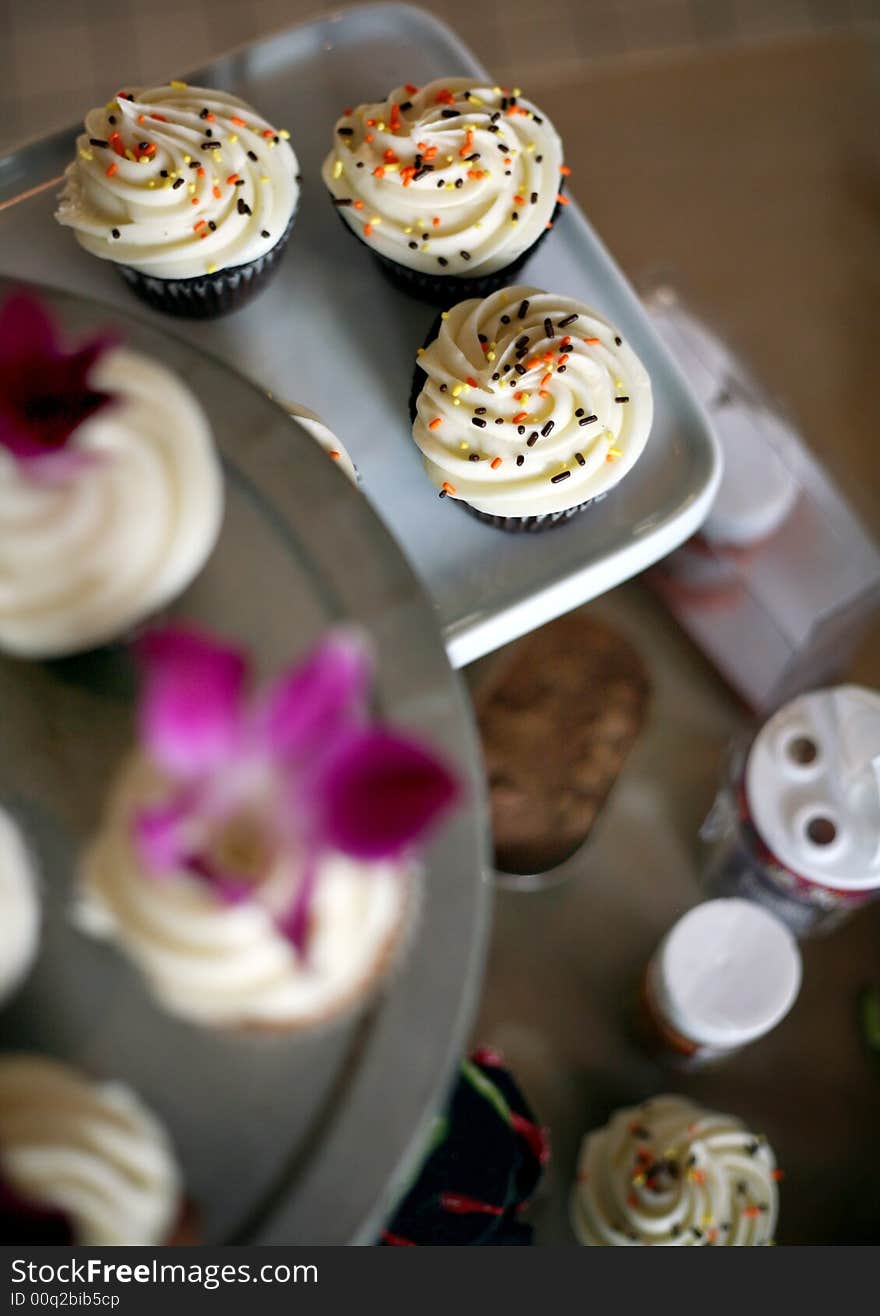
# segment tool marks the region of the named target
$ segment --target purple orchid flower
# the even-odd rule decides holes
[[[15,292],[0,307],[0,442],[18,461],[36,470],[51,465],[55,471],[66,470],[86,460],[83,453],[72,454],[67,445],[80,425],[113,400],[112,395],[94,389],[87,380],[100,356],[114,344],[108,336],[96,338],[70,353],[63,350],[54,324],[41,304],[25,292]]]
[[[223,901],[261,900],[262,883],[282,856],[296,855],[297,885],[271,904],[276,926],[301,954],[306,946],[310,909],[322,854],[335,850],[366,862],[402,856],[453,803],[459,791],[454,776],[433,752],[405,735],[371,721],[367,709],[372,667],[364,644],[348,631],[331,631],[305,660],[284,672],[266,691],[247,694],[248,663],[245,654],[193,629],[169,628],[146,635],[136,650],[144,673],[139,734],[148,754],[173,788],[160,807],[140,811],[135,820],[135,841],[146,868],[157,877],[184,870],[206,882]]]

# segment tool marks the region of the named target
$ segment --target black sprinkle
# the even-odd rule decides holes
[[[505,423],[503,417],[496,417],[494,422],[497,426],[498,425]]]
[[[465,250],[461,250],[460,255],[464,261],[470,261],[471,257],[470,253]]]
[[[460,189],[463,185],[463,179],[457,178],[454,183],[455,188]]]
[[[520,423],[517,427],[517,433],[521,436],[525,434],[525,426]]]
[[[515,210],[511,215],[511,221],[513,222],[517,222],[518,220],[518,214]]]
[[[533,191],[530,196],[530,200],[532,204],[536,203],[538,200],[538,193]]]
[[[619,346],[622,344],[622,340],[619,336],[615,336],[614,340],[615,344]]]
[[[497,124],[491,124],[488,128],[489,132],[497,134],[499,131]]]
[[[700,1240],[703,1236],[703,1231],[697,1227],[692,1227],[692,1232],[694,1236]]]
[[[265,229],[261,231],[261,236],[265,239],[269,238],[271,236],[270,235],[269,231]]]
[[[160,177],[167,178],[169,175],[168,171],[164,169],[163,169],[161,170],[160,171]]]
[[[760,1144],[756,1141],[753,1141],[745,1146],[745,1150],[749,1156],[755,1156],[759,1149]]]
[[[480,152],[474,152],[465,158],[467,162],[473,162],[481,158]]]
[[[216,231],[217,226],[214,220],[208,220],[208,226],[211,231]]]
[[[201,167],[198,161],[196,160],[190,162],[188,166],[191,170],[193,169],[197,169]]]
[[[546,438],[552,431],[554,427],[554,420],[548,420],[541,430],[541,435]]]
[[[621,395],[614,398],[615,403],[624,403],[629,402],[630,399],[628,395]]]
[[[398,107],[400,111],[405,111],[412,108],[412,101],[408,100],[400,103]]]
[[[110,145],[107,140],[96,138],[89,138],[89,144],[95,147],[106,148]]]
[[[544,321],[543,325],[545,336],[552,339],[555,335],[551,320],[547,317]]]
[[[498,142],[497,146],[500,152],[506,153],[510,150],[506,143]]]
[[[239,196],[237,203],[237,209],[239,214],[244,215],[251,215],[252,211],[249,205],[245,202],[243,198]]]
[[[474,462],[479,462],[481,459],[478,454],[470,454],[469,461]]]
[[[210,112],[208,107],[204,107],[200,112],[199,118],[206,119]]]
[[[539,436],[537,431],[533,431],[529,436],[526,442],[528,447],[532,447],[536,442]]]
[[[222,149],[222,143],[218,141],[208,141],[200,144],[200,149],[207,150]]]
[[[537,163],[541,163],[544,157],[540,154],[535,156],[535,162]]]
[[[501,116],[499,111],[495,111],[490,117],[490,122],[493,124],[497,123],[497,122]]]
[[[523,319],[527,313],[529,306],[529,302],[527,299],[522,301],[518,311],[518,318]]]
[[[213,137],[213,130],[209,128],[205,130],[205,135],[210,138]]]
[[[556,484],[570,477],[571,472],[567,470],[559,473],[551,478],[551,483]]]
[[[438,263],[445,268],[448,264],[448,260],[440,255],[438,258]]]
[[[493,381],[496,381],[500,379],[500,375],[498,372],[494,372],[491,377]]]
[[[256,154],[253,150],[248,150],[247,154],[249,159],[256,162],[258,158]]]
[[[584,415],[584,408],[579,408],[575,410],[575,416],[580,417]]]
[[[564,328],[573,323],[578,317],[578,313],[571,313],[571,314],[558,322],[558,327]]]
[[[416,172],[413,176],[413,182],[417,181],[429,173],[433,171],[433,166],[424,163]]]
[[[592,423],[596,422],[598,418],[595,414],[591,414],[580,419],[579,424],[581,426],[585,426]]]
[[[113,228],[111,231],[111,235],[113,239],[120,239],[120,232],[118,228]]]
[[[487,344],[489,340],[488,339],[487,335],[482,333],[478,333],[478,341],[483,345]]]
[[[443,490],[439,491],[438,497],[442,499],[446,497],[447,496],[447,492],[446,490]]]
[[[115,115],[111,115],[107,117],[110,125],[115,125],[117,121]]]
[[[184,185],[184,178],[177,178],[173,184],[172,190],[175,190]]]
[[[447,108],[441,111],[441,118],[448,119],[455,117],[460,117],[460,112],[456,110]]]
[[[741,1195],[746,1195],[748,1190],[747,1182],[743,1181],[739,1181],[737,1184],[737,1192]]]
[[[520,363],[518,362],[514,364],[514,370],[521,376],[525,375],[528,373],[525,367]]]
[[[356,168],[360,169],[364,168],[364,162],[362,161],[357,161],[356,164]]]
[[[484,418],[477,416],[471,417],[471,423],[476,426],[480,428],[485,428],[487,424]]]
[[[439,391],[442,392],[446,392],[448,387],[446,383],[441,383],[439,386]]]
[[[510,317],[504,313],[500,318],[500,323],[506,324],[510,323]]]
[[[524,464],[525,458],[523,454],[519,454],[516,458],[516,465],[521,466]]]
[[[507,96],[503,96],[500,102],[501,110],[506,110],[509,102]]]
[[[529,344],[529,335],[525,334],[516,339],[515,346],[518,349],[524,349]]]
[[[418,249],[418,243],[415,241],[410,241],[408,244],[409,249],[414,250]]]
[[[352,198],[331,198],[333,204],[337,206],[348,206],[352,205]]]
[[[427,233],[423,233],[422,238],[423,242],[428,240],[430,235]]]
[[[537,114],[533,114],[532,117],[534,122],[539,125],[543,123],[543,118]],[[540,156],[536,158],[540,162],[541,158]]]
[[[337,130],[339,135],[348,136],[353,135],[354,129],[350,127],[342,127]]]
[[[480,415],[484,415],[487,409],[485,406],[475,408],[475,414],[479,416]]]
[[[567,369],[567,365],[561,365],[557,367],[557,373],[564,373]]]
[[[577,461],[580,466],[584,466],[586,464],[585,459],[580,452],[576,452],[575,455]]]

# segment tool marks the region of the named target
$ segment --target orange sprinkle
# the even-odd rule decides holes
[[[435,98],[435,104],[454,104],[454,97],[448,89],[442,89]]]
[[[437,146],[429,146],[423,152],[425,161],[430,161],[434,159],[438,152]]]
[[[552,371],[547,371],[541,380],[541,386],[544,387],[551,380],[552,376]]]
[[[564,176],[569,176],[572,172],[570,167],[564,164],[560,168],[560,173]]]
[[[221,191],[219,186],[215,185],[212,190],[213,195],[216,199],[220,199],[222,195]]]
[[[415,166],[406,166],[400,171],[403,187],[409,187],[416,172]]]
[[[393,132],[400,128],[399,105],[393,102],[390,117],[390,126]]]
[[[331,449],[329,452],[330,457],[335,460],[339,460],[341,457],[341,453],[339,450]]]
[[[247,126],[247,121],[241,117],[235,116],[230,116],[230,122],[237,126],[243,127]]]
[[[205,116],[206,121],[212,122],[215,121],[216,116],[212,113],[208,112]]]
[[[436,228],[439,227],[441,222],[439,217],[436,216],[432,218],[432,226]]]
[[[517,194],[513,198],[515,203],[519,205],[524,205],[525,201],[523,197]]]
[[[556,199],[558,203],[564,206],[568,206],[569,202],[568,198],[559,193]]]
[[[391,148],[385,150],[383,157],[386,163],[399,163],[399,158]]]
[[[515,400],[522,401],[525,395],[523,390],[517,390],[513,395]]]
[[[238,180],[239,176],[237,173],[232,173],[227,177],[226,181],[227,185],[233,186]]]
[[[539,388],[539,397],[545,398],[550,396],[549,391],[544,388]]]
[[[352,107],[346,107],[343,111],[343,116],[350,116],[353,111]],[[232,121],[235,122],[235,120]]]
[[[373,172],[373,176],[380,178],[385,176],[385,170],[384,166],[379,165],[374,168]]]
[[[512,423],[516,424],[520,423],[527,418],[528,412],[523,410],[516,413],[512,418]]]
[[[784,1176],[784,1170],[776,1168],[771,1173],[771,1178],[777,1181],[783,1180]]]
[[[191,204],[197,207],[200,203],[200,198],[194,195],[191,199]]]
[[[558,360],[558,364],[563,365],[569,360],[569,353],[564,353],[559,356]]]
[[[442,419],[440,417],[436,417],[429,423],[428,427],[431,431],[439,428],[442,423]]]
[[[494,470],[499,468],[502,464],[502,458],[497,456],[490,462],[490,468]]]
[[[464,144],[460,147],[459,152],[460,157],[464,157],[470,154],[472,149],[473,139],[474,134],[472,129],[467,129],[466,131]]]
[[[509,156],[503,160],[506,167],[512,164],[512,160]]]
[[[601,339],[598,337],[586,337],[582,340],[587,344],[596,344],[601,343]]]
[[[201,229],[207,226],[207,221],[202,218],[193,225],[194,230],[197,232]]]
[[[125,149],[118,131],[114,131],[109,137],[108,140],[112,148],[117,155],[121,156],[125,156]]]
[[[549,230],[553,228],[553,223],[552,221],[548,221],[545,226],[545,228]]]
[[[413,95],[417,93],[418,89],[415,85],[408,83],[404,85],[406,91],[409,95]]]
[[[146,116],[143,114],[139,114],[137,117],[137,121],[140,123],[144,123],[146,120]]]
[[[359,199],[353,202],[353,208],[357,210],[362,210],[364,207],[364,202]]]
[[[568,346],[571,342],[571,335],[565,335],[560,341],[561,346],[564,348]]]
[[[693,1169],[690,1173],[690,1177],[692,1181],[698,1184],[704,1184],[706,1177],[705,1171],[701,1169]]]
[[[368,222],[364,227],[364,233],[366,237],[370,237],[373,232],[373,228],[372,224]]]
[[[484,171],[480,169],[473,169],[466,172],[469,179],[480,180],[484,175]]]
[[[149,117],[157,121],[163,122],[167,122],[167,118],[165,116],[158,113],[152,113]]]
[[[116,163],[112,162],[107,168],[105,172],[108,177],[113,176],[117,171],[118,167]]]
[[[471,387],[477,387],[477,381],[470,376],[467,376],[465,382]]]
[[[374,139],[374,134],[370,133],[366,133],[364,140],[368,143],[372,143]]]
[[[196,171],[197,177],[205,177],[205,168],[200,165]]]
[[[707,1239],[709,1244],[713,1244],[717,1241],[718,1235],[718,1230],[712,1227],[707,1233]]]
[[[272,129],[267,128],[262,131],[262,135],[264,139],[271,139],[276,135]]]
[[[753,1219],[758,1217],[762,1214],[760,1208],[756,1205],[752,1205],[745,1208],[742,1213],[745,1218]]]
[[[456,491],[455,487],[450,483],[448,481],[444,481],[442,485],[443,491],[450,494],[454,494]]]

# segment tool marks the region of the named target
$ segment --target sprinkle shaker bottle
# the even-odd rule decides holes
[[[711,894],[746,897],[777,914],[798,938],[832,930],[854,910],[880,896],[880,694],[861,687],[846,685],[803,694],[782,707],[752,738],[733,742],[718,797],[699,834],[707,846],[702,878]]]
[[[678,1068],[693,1069],[726,1056],[769,1032],[784,1018],[796,1000],[801,981],[801,956],[789,929],[773,915],[747,899],[728,898],[708,901],[690,910],[668,932],[650,960],[642,984],[642,1040],[658,1058]]]

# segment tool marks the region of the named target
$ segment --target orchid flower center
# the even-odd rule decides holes
[[[253,806],[238,809],[220,823],[209,839],[204,858],[208,869],[234,877],[238,881],[257,887],[269,876],[278,856],[279,846],[278,839],[265,813]]]

